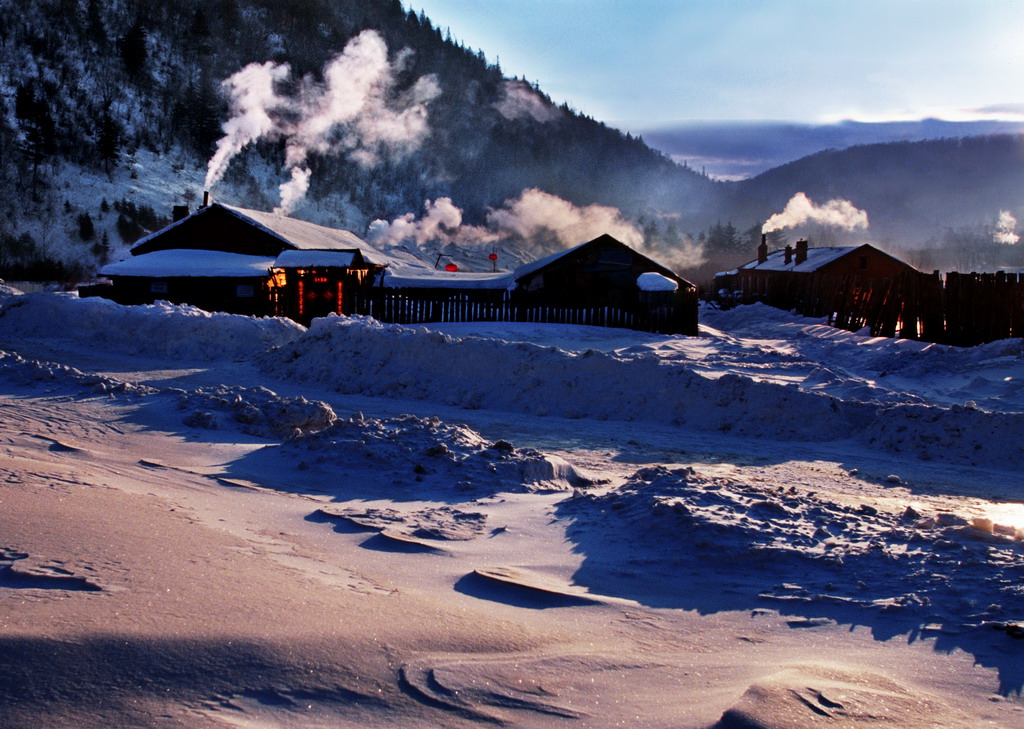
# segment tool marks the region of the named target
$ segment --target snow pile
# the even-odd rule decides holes
[[[305,330],[301,325],[285,318],[259,318],[221,313],[210,313],[189,305],[175,305],[165,302],[139,306],[123,306],[102,298],[79,299],[73,294],[40,293],[0,299],[0,336],[47,338],[59,337],[95,347],[126,353],[203,360],[248,358],[265,349],[292,341]]]
[[[484,489],[489,493],[508,491],[568,490],[594,485],[594,481],[581,474],[561,458],[531,449],[517,449],[505,440],[489,443],[469,427],[444,423],[439,418],[404,415],[393,418],[367,418],[358,413],[349,418],[338,420],[324,430],[292,439],[281,445],[282,450],[300,461],[298,467],[303,470],[314,468],[334,473],[344,469],[369,467],[399,485],[416,482],[418,492],[432,487],[445,490],[474,491]]]
[[[826,392],[843,398],[892,404],[922,402],[947,406],[973,400],[980,409],[1024,413],[1024,339],[1008,339],[968,348],[902,339],[877,337],[835,329],[821,319],[806,318],[758,303],[722,311],[706,308],[701,311],[702,333],[713,340],[714,346],[700,366],[708,368],[727,367],[761,378],[776,378],[799,382],[801,387]],[[666,358],[693,357],[676,342],[646,345]]]
[[[201,388],[194,390],[178,390],[178,408],[188,412],[183,421],[186,426],[213,430],[236,427],[246,434],[264,437],[285,438],[323,430],[335,422],[336,416],[331,407],[322,401],[310,401],[303,397],[283,397],[264,387],[232,387],[222,386],[215,388]]]
[[[869,422],[871,409],[856,403],[849,404],[772,383],[762,383],[730,374],[713,381],[681,366],[664,366],[656,355],[625,357],[593,350],[577,353],[525,343],[472,337],[458,339],[436,331],[381,324],[365,317],[315,319],[305,335],[257,359],[266,374],[303,380],[343,392],[431,400],[471,409],[485,408],[516,411],[545,416],[666,422],[720,431],[780,437],[803,437],[817,440],[841,437],[857,424]]]
[[[648,549],[696,560],[713,558],[744,575],[759,598],[793,606],[812,604],[815,610],[860,609],[888,615],[906,612],[919,618],[951,625],[1024,615],[1024,591],[1019,580],[1024,568],[1024,535],[1019,528],[951,513],[922,514],[909,507],[897,513],[866,503],[844,503],[812,492],[706,476],[690,468],[649,467],[636,472],[620,489],[603,494],[582,494],[564,503],[561,511],[587,529],[617,535],[631,545],[623,550],[638,554]],[[985,595],[985,604],[975,604],[972,596]]]
[[[645,352],[572,352],[520,342],[470,337],[458,339],[437,331],[382,324],[364,317],[316,319],[306,333],[287,344],[260,356],[258,361],[265,374],[302,380],[343,392],[438,401],[463,408],[507,410],[545,416],[661,422],[738,435],[822,441],[856,437],[889,450],[965,463],[985,462],[1000,467],[1024,464],[1024,444],[1015,436],[1024,426],[1024,414],[912,405],[884,407],[879,404],[845,400],[773,382],[764,382],[729,372],[714,378],[696,373],[688,361],[676,362]]]
[[[880,410],[873,422],[859,434],[870,443],[890,452],[906,453],[922,460],[932,460],[985,466],[1024,465],[1024,440],[1019,436],[1024,430],[1024,415],[1017,413],[985,412],[973,407],[954,405],[948,409],[918,405],[902,405]]]
[[[113,378],[92,374],[86,374],[75,368],[61,364],[27,359],[15,353],[0,350],[0,376],[21,385],[30,385],[55,383],[95,394],[112,394],[147,395],[156,392],[154,388],[121,381]]]
[[[789,666],[752,684],[734,706],[727,710],[712,729],[769,729],[773,727],[818,727],[831,726],[853,729],[857,727],[899,727],[903,729],[966,729],[978,726],[978,720],[932,695],[873,670],[857,669],[846,664],[817,663]]]
[[[409,511],[392,508],[369,507],[362,508],[325,506],[318,510],[319,514],[330,519],[339,519],[363,528],[401,535],[413,539],[428,539],[448,541],[469,541],[485,534],[487,526],[487,515],[480,512],[468,511],[450,506],[418,508]]]
[[[0,301],[10,297],[23,294],[20,290],[6,284],[0,278]]]

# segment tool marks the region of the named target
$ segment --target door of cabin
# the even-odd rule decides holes
[[[299,314],[302,319],[308,321],[314,318],[327,316],[332,313],[342,314],[343,290],[342,281],[319,271],[311,271],[303,274],[299,280]]]

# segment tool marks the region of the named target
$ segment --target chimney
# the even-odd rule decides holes
[[[210,191],[206,190],[203,195],[203,202],[201,207],[207,207],[210,203]]]
[[[805,238],[796,242],[795,257],[795,263],[798,265],[806,261],[808,253],[808,242]]]
[[[767,262],[767,235],[762,233],[762,238],[761,243],[757,250],[758,262],[759,264]]]
[[[185,218],[190,214],[189,205],[173,205],[172,216],[173,222],[176,222]]]
[[[784,265],[790,265],[792,261],[793,254],[793,250],[791,246],[787,245],[784,251]]]

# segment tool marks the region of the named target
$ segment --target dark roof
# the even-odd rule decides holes
[[[564,259],[580,253],[589,247],[602,246],[618,247],[630,252],[633,256],[643,261],[659,273],[688,287],[693,287],[693,284],[679,276],[675,272],[608,234],[604,234],[592,240],[526,264],[517,267],[514,272],[514,279],[518,281],[543,271]]]

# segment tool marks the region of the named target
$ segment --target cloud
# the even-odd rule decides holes
[[[868,217],[866,212],[858,209],[847,200],[839,199],[830,200],[820,206],[816,204],[803,192],[798,192],[789,201],[782,212],[772,215],[763,225],[762,232],[767,233],[804,224],[810,222],[851,230],[868,227]]]

